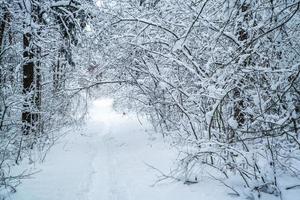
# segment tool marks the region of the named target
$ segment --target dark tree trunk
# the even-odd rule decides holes
[[[39,131],[40,116],[41,96],[41,89],[40,78],[41,80],[40,71],[40,60],[39,62],[40,49],[39,47],[35,47],[32,41],[33,35],[29,31],[23,34],[23,46],[24,50],[23,57],[24,61],[23,68],[23,93],[26,98],[25,102],[24,102],[22,115],[23,129],[24,134],[26,135],[30,133]],[[38,10],[34,9],[29,13],[32,17],[33,12]],[[28,27],[28,24],[24,25]]]
[[[34,123],[36,119],[36,116],[30,111],[32,110],[31,106],[33,106],[33,99],[32,94],[30,94],[34,85],[34,66],[33,57],[34,57],[31,47],[30,49],[31,39],[32,37],[30,33],[25,33],[23,36],[23,43],[24,51],[23,55],[24,61],[25,62],[23,66],[23,93],[26,97],[26,100],[23,107],[24,107],[24,112],[23,110],[22,116],[23,128],[24,134],[29,134],[29,133],[32,129],[34,127]],[[29,97],[27,96],[30,95]]]
[[[4,50],[3,48],[4,38],[4,34],[8,26],[8,24],[10,20],[10,14],[7,8],[5,7],[0,9],[2,10],[0,11],[4,11],[2,12],[4,13],[0,23],[0,64],[1,62],[3,54],[2,56],[2,52]],[[4,82],[4,80],[2,80],[6,77],[3,77],[2,72],[3,74],[1,67],[0,69],[0,84]]]
[[[236,88],[234,91],[234,98],[239,100],[234,103],[234,117],[238,124],[240,126],[244,124],[246,120],[245,115],[243,111],[244,107],[244,102],[243,100],[241,88]],[[250,4],[244,3],[241,5],[240,10],[242,16],[243,14],[244,22],[248,22],[252,17],[252,13],[248,11],[252,8],[251,7]],[[247,30],[246,31],[243,27],[239,27],[238,32],[238,40],[243,42],[247,40],[249,37]],[[246,61],[244,64],[245,68],[248,64]],[[238,85],[242,85],[242,83],[238,83]]]
[[[4,34],[6,26],[9,21],[9,16],[10,16],[8,11],[6,7],[4,8],[2,8],[1,11],[3,11],[4,14],[2,20],[1,18],[0,27],[0,45],[2,51],[2,46],[4,39]]]

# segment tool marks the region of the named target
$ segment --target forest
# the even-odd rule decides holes
[[[18,188],[23,186],[28,178],[38,176],[39,172],[30,168],[47,159],[47,155],[64,134],[64,130],[85,126],[89,113],[90,102],[100,97],[113,99],[113,108],[125,116],[133,115],[148,124],[156,139],[177,155],[172,159],[173,165],[168,165],[167,171],[146,163],[147,167],[161,175],[151,183],[168,181],[177,183],[184,187],[194,187],[210,178],[227,190],[226,199],[263,199],[298,200],[300,190],[300,0],[0,0],[0,200],[15,199],[9,196],[18,193]],[[126,197],[119,192],[120,196],[111,199],[136,199]],[[79,199],[106,199],[99,196]],[[47,200],[42,198],[28,197],[28,200]],[[103,144],[91,138],[97,147]],[[148,199],[159,199],[148,193]],[[159,158],[159,150],[152,152]],[[195,199],[210,200],[204,196]],[[77,200],[67,197],[63,200]],[[20,197],[15,200],[25,200]]]

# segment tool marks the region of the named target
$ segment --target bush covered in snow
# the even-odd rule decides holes
[[[145,113],[153,123],[154,127],[165,136],[172,138],[174,144],[181,152],[180,170],[184,173],[183,180],[194,180],[193,176],[204,166],[216,170],[224,177],[238,176],[242,184],[251,191],[259,193],[264,192],[280,196],[278,177],[285,174],[299,178],[300,144],[299,138],[300,106],[300,72],[299,53],[300,29],[299,2],[293,0],[283,1],[279,0],[273,1],[258,0],[254,1],[208,0],[199,1],[187,0],[162,0],[152,1],[119,1],[107,3],[102,8],[104,13],[110,13],[109,23],[100,22],[106,31],[98,40],[108,76],[127,82],[117,90],[119,99],[124,104],[140,113]]]

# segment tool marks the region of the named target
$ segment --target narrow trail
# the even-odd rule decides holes
[[[222,196],[222,200],[232,199],[226,195],[226,191],[220,184],[204,182],[191,186],[184,185],[178,182],[172,183],[160,183],[155,186],[152,186],[159,174],[144,163],[148,163],[167,173],[173,161],[177,154],[161,141],[163,139],[155,139],[156,136],[149,137],[149,129],[146,130],[145,123],[142,127],[136,116],[129,116],[116,113],[112,109],[112,100],[105,99],[96,101],[90,111],[90,118],[85,127],[68,135],[61,140],[50,151],[44,163],[34,166],[38,169],[43,170],[32,179],[24,180],[22,185],[18,188],[18,192],[10,197],[10,200],[170,200],[180,200],[184,199],[195,200],[216,200],[216,194]]]
[[[92,163],[90,171],[91,171],[92,176],[89,177],[89,190],[85,192],[85,196],[84,200],[93,200],[97,197],[101,197],[101,200],[129,200],[129,193],[126,187],[126,185],[122,180],[119,175],[119,171],[118,169],[120,165],[118,159],[115,154],[117,149],[123,145],[118,144],[115,138],[111,136],[111,130],[109,126],[109,129],[105,131],[107,133],[101,137],[98,142],[98,147],[97,152],[94,157]]]

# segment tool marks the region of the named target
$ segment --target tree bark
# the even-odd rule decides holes
[[[33,36],[30,31],[32,27],[27,27],[26,31],[23,35],[23,46],[24,50],[23,55],[24,62],[23,67],[23,93],[25,97],[25,101],[23,105],[22,119],[23,125],[23,133],[26,135],[33,132],[37,132],[39,129],[39,122],[40,116],[39,112],[41,104],[41,89],[40,78],[41,80],[39,64],[40,65],[39,59],[40,49],[39,47],[34,47],[33,41]],[[32,20],[32,15],[35,9],[31,9],[28,14]],[[30,25],[29,24],[25,24],[25,27]]]
[[[10,14],[7,8],[8,7],[3,7],[5,8],[1,8],[1,12],[2,10],[4,14],[2,20],[1,18],[0,27],[0,63],[1,63],[3,50],[4,50],[3,46],[4,40],[4,34],[7,28],[8,28],[8,24],[10,20]],[[1,67],[0,69],[0,84],[4,82],[4,80],[2,80],[6,77],[3,77],[2,72],[3,74]]]

